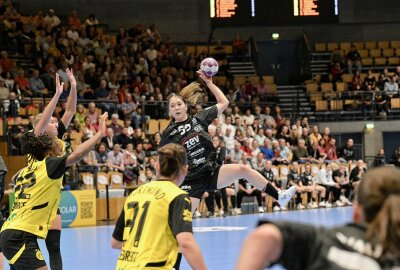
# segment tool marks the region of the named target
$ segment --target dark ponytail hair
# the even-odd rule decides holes
[[[158,149],[158,150],[160,169],[159,174],[162,176],[173,178],[179,175],[180,172],[187,163],[186,152],[185,148],[179,144],[169,143],[162,147]]]
[[[40,160],[42,160],[46,157],[47,153],[51,151],[53,146],[53,139],[49,136],[45,134],[38,136],[37,136],[32,132],[26,132],[20,139],[21,147],[21,151],[23,155],[29,155],[36,160],[42,161]]]
[[[400,257],[400,212],[399,208],[400,204],[400,170],[395,168],[381,167],[367,171],[360,183],[358,190],[358,202],[363,207],[366,221],[368,223],[366,239],[373,243],[382,245],[383,250],[382,256],[389,254],[392,256]]]

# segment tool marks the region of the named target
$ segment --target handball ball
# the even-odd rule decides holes
[[[200,64],[200,69],[206,76],[211,77],[215,75],[218,71],[218,63],[215,59],[211,58],[204,58]]]

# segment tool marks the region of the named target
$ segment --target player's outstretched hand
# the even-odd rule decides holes
[[[76,80],[74,76],[73,71],[73,70],[68,68],[67,67],[66,72],[67,75],[71,85],[76,85]]]
[[[63,91],[64,86],[64,82],[61,82],[60,84],[60,78],[57,72],[56,75],[56,94],[61,95]]]
[[[201,79],[207,84],[212,83],[212,77],[209,77],[204,74],[201,70],[199,70],[196,72]]]
[[[108,112],[105,112],[104,114],[100,116],[99,123],[99,133],[100,131],[103,136],[106,134],[106,130],[107,128],[106,124],[108,117]]]

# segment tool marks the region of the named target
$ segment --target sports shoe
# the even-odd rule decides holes
[[[314,209],[319,207],[318,206],[316,203],[316,202],[311,202],[308,206],[308,208]]]
[[[337,200],[334,204],[335,207],[340,207],[344,206],[344,202],[343,204],[340,200]]]
[[[219,210],[217,215],[219,216],[223,216],[224,214],[224,213],[223,209],[221,209]]]
[[[319,207],[326,207],[326,205],[325,201],[323,201],[319,203]]]
[[[242,214],[242,212],[240,208],[235,208],[234,211],[235,214],[238,215]]]
[[[280,207],[281,211],[287,211],[289,209],[286,207]]]
[[[342,195],[340,196],[340,200],[344,205],[348,205],[350,206],[353,204],[349,201],[350,200],[346,198],[346,197]]]
[[[297,206],[297,209],[300,210],[305,209],[305,205],[304,207],[300,202]]]
[[[281,207],[285,207],[287,204],[289,202],[296,192],[296,186],[293,186],[288,189],[283,191],[279,191],[278,196],[278,202]]]
[[[218,216],[214,213],[214,212],[210,212],[208,216],[209,218],[213,218]]]
[[[264,213],[264,209],[261,205],[261,207],[258,207],[258,212],[260,213]]]
[[[197,210],[196,210],[193,215],[193,218],[200,218],[201,217],[201,213]]]
[[[331,208],[332,206],[332,204],[331,204],[327,201],[326,200],[325,207],[327,208]]]
[[[276,206],[273,207],[273,211],[281,211],[281,208],[280,207],[276,205]]]

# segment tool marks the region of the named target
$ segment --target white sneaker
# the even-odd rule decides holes
[[[198,218],[201,217],[201,213],[197,210],[196,210],[193,215],[194,218]]]
[[[343,204],[340,200],[337,200],[334,204],[335,207],[340,207],[344,206],[344,202]]]
[[[319,207],[317,205],[316,202],[312,202],[309,204],[309,208],[314,209]]]
[[[220,209],[217,214],[219,216],[223,216],[224,214],[224,213],[223,209]]]
[[[281,211],[287,211],[289,209],[286,207],[280,207]]]
[[[332,206],[333,205],[328,202],[326,202],[325,205],[326,208],[331,208]]]
[[[300,202],[297,206],[297,209],[300,210],[305,209],[305,205],[304,207]]]
[[[278,202],[281,207],[285,207],[287,204],[295,194],[296,192],[296,186],[293,186],[288,189],[283,191],[279,191],[278,200]]]
[[[242,214],[242,212],[240,208],[235,208],[234,211],[235,214],[238,215]]]
[[[326,205],[325,201],[323,201],[319,203],[319,207],[326,207]]]
[[[261,205],[261,207],[258,207],[258,212],[260,213],[264,213],[264,209]]]
[[[276,205],[276,206],[273,207],[273,211],[281,211],[281,208],[280,207]]]
[[[353,204],[343,195],[340,196],[340,200],[344,205],[348,205],[350,206]]]

